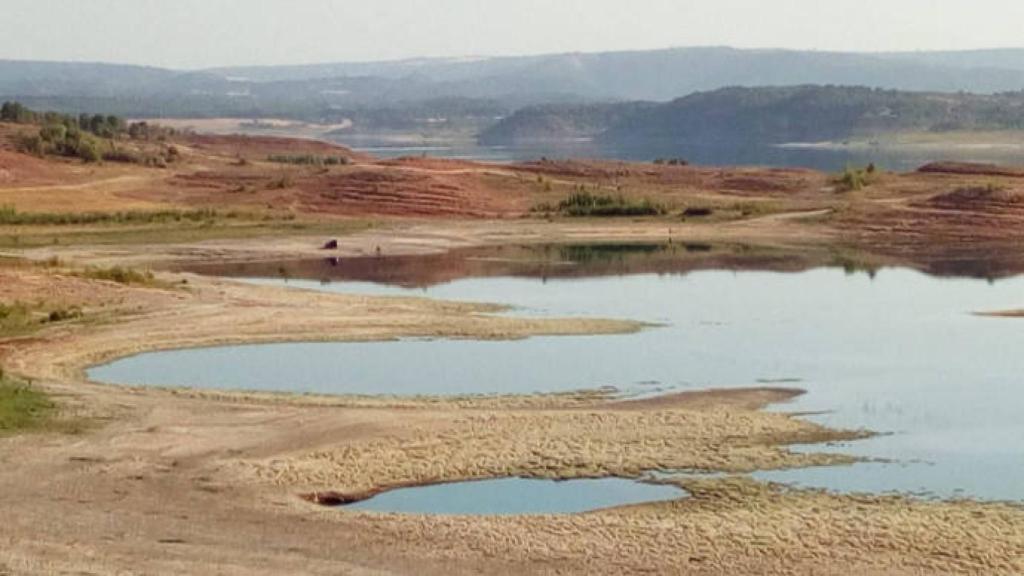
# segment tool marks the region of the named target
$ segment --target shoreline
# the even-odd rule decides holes
[[[215,561],[244,573],[396,573],[553,572],[612,574],[641,569],[655,572],[690,571],[705,574],[812,572],[830,564],[889,574],[950,573],[1016,574],[1024,569],[1023,507],[1006,503],[921,501],[906,497],[826,494],[765,484],[734,476],[681,482],[691,498],[573,515],[521,518],[412,516],[324,510],[300,497],[317,491],[350,494],[409,485],[515,476],[543,478],[635,477],[651,469],[701,469],[740,475],[756,470],[852,462],[850,457],[789,451],[788,445],[860,438],[863,433],[831,430],[763,405],[792,398],[796,391],[773,388],[704,391],[642,400],[613,399],[596,391],[543,396],[399,398],[339,397],[115,386],[85,381],[83,367],[99,358],[169,347],[310,340],[385,340],[402,336],[509,338],[643,329],[640,323],[594,320],[541,320],[487,315],[500,307],[416,298],[334,295],[169,272],[156,275],[161,281],[189,280],[177,288],[132,287],[86,280],[30,266],[11,273],[59,293],[86,294],[112,307],[100,324],[58,326],[0,350],[6,366],[35,379],[74,415],[98,423],[82,436],[25,436],[0,442],[0,462],[19,462],[17,469],[0,474],[0,505],[20,522],[0,528],[0,540],[13,543],[0,552],[0,564],[34,574],[60,570],[189,572]],[[514,222],[510,225],[417,223],[340,237],[339,256],[371,250],[378,238],[391,237],[385,253],[426,253],[509,240],[664,239],[669,231],[659,223],[562,223]],[[323,255],[311,236],[278,240],[221,241],[189,246],[29,250],[36,260],[71,251],[76,265],[186,257],[191,259],[290,254]],[[778,234],[778,222],[770,220],[705,232],[716,238],[758,237],[764,225],[775,243],[802,245],[807,236]],[[81,558],[82,545],[96,552],[90,560]],[[257,549],[270,529],[275,542]],[[942,537],[923,541],[921,531]],[[748,538],[753,525],[761,539]]]
[[[691,469],[743,474],[754,470],[851,463],[850,457],[790,451],[786,446],[858,438],[864,433],[832,430],[780,411],[762,411],[766,403],[785,402],[799,392],[785,389],[710,390],[642,400],[614,399],[598,392],[481,398],[357,398],[125,387],[83,381],[82,368],[99,358],[170,345],[321,339],[380,339],[412,335],[494,338],[639,329],[640,324],[594,320],[533,320],[485,315],[497,307],[414,298],[346,296],[161,272],[158,280],[189,279],[179,288],[122,287],[28,267],[15,273],[60,293],[86,292],[99,301],[119,302],[103,324],[59,327],[3,350],[5,364],[35,379],[73,414],[98,424],[81,436],[24,436],[0,442],[0,461],[19,461],[17,469],[0,474],[0,505],[20,522],[0,526],[0,539],[13,543],[0,551],[0,564],[31,574],[58,570],[189,572],[215,561],[246,573],[375,573],[530,572],[619,573],[625,570],[673,571],[698,569],[707,574],[774,571],[778,566],[764,556],[805,558],[786,569],[812,571],[824,562],[897,573],[910,565],[945,572],[1010,574],[1020,569],[1013,526],[1024,526],[1024,509],[1004,504],[929,502],[878,496],[834,495],[775,487],[735,477],[680,482],[690,498],[571,515],[532,517],[432,517],[323,510],[300,497],[312,493],[362,494],[407,485],[519,476],[538,478],[640,477],[648,469]],[[922,528],[950,535],[962,558],[923,548],[913,534]],[[873,532],[869,549],[843,530],[871,525],[881,518],[897,532]],[[985,542],[956,536],[964,517],[983,527]],[[752,521],[762,525],[763,542],[743,538]],[[273,525],[274,543],[256,548],[268,526]],[[835,540],[825,547],[816,537],[823,529]],[[131,532],[131,538],[115,545],[110,535]],[[77,552],[84,544],[97,552],[88,560]],[[70,491],[80,499],[46,497]],[[397,554],[392,543],[405,542]]]

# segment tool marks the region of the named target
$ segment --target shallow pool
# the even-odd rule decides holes
[[[577,513],[615,507],[679,499],[687,496],[684,491],[674,486],[653,484],[618,478],[558,481],[514,478],[452,483],[393,490],[361,502],[345,506],[345,510],[356,510],[416,514],[466,515],[505,515]]]

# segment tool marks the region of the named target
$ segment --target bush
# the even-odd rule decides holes
[[[534,211],[555,211],[573,217],[596,216],[602,217],[621,216],[648,216],[661,215],[667,213],[665,208],[646,199],[638,201],[627,199],[622,196],[611,196],[597,195],[586,192],[577,192],[562,201],[552,210],[550,205],[539,205]]]
[[[88,140],[83,140],[78,144],[76,152],[77,156],[87,163],[96,163],[101,161],[102,157],[95,144]]]
[[[124,163],[140,163],[140,159],[138,155],[130,151],[114,147],[102,154],[102,159],[105,161]]]
[[[834,178],[833,182],[841,192],[846,192],[860,190],[870,185],[877,172],[877,170],[874,164],[870,164],[864,168],[858,168],[848,167]]]
[[[46,148],[43,141],[39,135],[33,135],[31,136],[23,136],[17,143],[18,150],[24,153],[39,156],[43,156],[46,152]]]
[[[52,323],[61,322],[81,318],[83,314],[82,310],[76,307],[73,307],[68,309],[60,309],[51,311],[47,317],[46,321]]]
[[[348,158],[340,156],[321,156],[306,154],[304,155],[272,155],[268,156],[268,162],[298,165],[325,166],[346,165],[349,163]]]
[[[127,285],[149,285],[155,283],[155,278],[151,271],[141,272],[127,268],[117,267],[110,268],[89,268],[79,274],[81,277],[98,280],[109,281]]]

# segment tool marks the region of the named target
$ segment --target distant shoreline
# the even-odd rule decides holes
[[[827,150],[831,151],[850,150],[892,149],[901,150],[940,150],[993,151],[1000,150],[1009,151],[1024,150],[1024,130],[978,132],[974,131],[963,131],[924,133],[918,132],[889,134],[871,138],[860,137],[841,141],[836,140],[813,142],[789,142],[773,145],[777,148],[792,150]]]

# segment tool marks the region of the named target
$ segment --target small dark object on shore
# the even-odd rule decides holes
[[[681,158],[673,158],[669,159],[663,158],[659,158],[654,160],[654,164],[658,165],[681,166],[688,166],[690,162],[685,159]]]
[[[337,239],[332,239],[323,245],[322,249],[327,250],[337,250],[339,246]]]
[[[711,208],[701,207],[692,207],[686,209],[683,213],[683,217],[704,217],[709,216],[713,214],[713,210]]]
[[[351,504],[363,500],[364,498],[350,496],[339,492],[329,491],[324,492],[317,492],[301,495],[302,499],[312,503],[324,506],[333,507]]]

